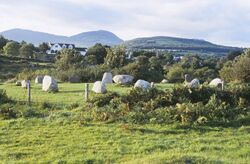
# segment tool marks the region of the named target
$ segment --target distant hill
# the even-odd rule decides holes
[[[158,36],[156,37],[151,37],[139,38],[127,41],[124,43],[127,48],[133,50],[151,50],[155,49],[163,51],[169,51],[181,54],[189,53],[210,54],[225,54],[231,51],[239,51],[243,50],[242,48],[234,47],[230,47],[219,45],[214,44],[204,40],[194,39],[189,39],[172,37]]]
[[[124,41],[111,32],[102,30],[97,31],[85,32],[72,36],[69,37],[65,36],[56,35],[47,33],[28,30],[22,29],[12,29],[10,30],[4,31],[0,33],[0,35],[2,35],[6,38],[12,40],[19,41],[17,42],[25,41],[37,45],[43,42],[54,42],[67,43],[71,43],[75,44],[79,46],[84,46],[89,47],[97,43],[99,43],[107,45],[117,45],[123,42]]]

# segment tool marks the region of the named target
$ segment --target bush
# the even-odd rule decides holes
[[[1,105],[0,108],[0,117],[4,119],[11,119],[16,118],[18,117],[20,113],[15,109],[13,105],[9,104],[3,104],[5,105]]]
[[[1,89],[0,90],[0,104],[6,103],[10,101],[10,100],[7,95],[5,91]]]

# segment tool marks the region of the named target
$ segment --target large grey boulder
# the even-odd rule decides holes
[[[28,80],[22,80],[21,83],[21,87],[23,88],[27,88],[28,86]]]
[[[58,85],[56,80],[50,76],[46,75],[45,77],[44,75],[43,81],[42,90],[48,92],[57,92],[58,90]]]
[[[105,83],[102,83],[102,81],[96,81],[93,85],[92,91],[96,93],[106,93],[107,92]]]
[[[200,83],[198,79],[194,79],[186,85],[189,87],[192,88],[198,88],[200,85]]]
[[[223,80],[219,78],[216,78],[212,80],[209,84],[211,86],[221,88],[223,89],[224,83],[224,81]]]
[[[37,84],[42,84],[43,82],[43,78],[45,77],[40,75],[36,77],[35,82]]]
[[[141,88],[145,90],[145,89],[149,89],[151,86],[152,85],[148,82],[144,80],[137,80],[137,81],[134,86],[134,88]]]
[[[113,83],[112,77],[113,79],[112,73],[108,72],[105,72],[102,79],[102,82],[106,84],[107,83]]]
[[[134,77],[129,75],[116,75],[115,77],[114,75],[113,81],[117,84],[123,84],[121,85],[125,84],[129,84],[133,82]]]

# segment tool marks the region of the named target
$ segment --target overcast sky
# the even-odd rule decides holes
[[[191,38],[204,39],[219,44],[250,47],[250,0],[0,0],[0,31],[16,28],[21,28],[28,29],[56,34],[66,35],[68,36],[82,32],[101,29],[110,31],[114,33],[124,40],[132,39],[138,37],[161,35]]]

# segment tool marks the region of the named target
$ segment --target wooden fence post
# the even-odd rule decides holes
[[[89,95],[89,84],[87,82],[85,85],[85,96],[84,97],[85,101],[88,101]]]
[[[30,81],[28,79],[27,83],[28,97],[28,105],[31,105],[31,88]]]

